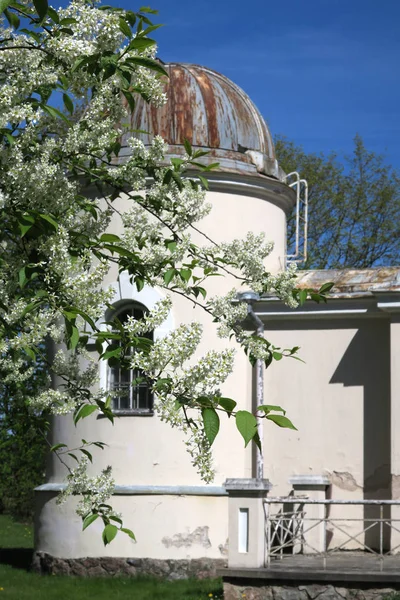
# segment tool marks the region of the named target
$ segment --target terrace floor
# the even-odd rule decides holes
[[[226,578],[263,579],[275,580],[345,582],[371,582],[384,583],[395,582],[400,583],[400,555],[380,557],[366,552],[358,552],[342,551],[325,556],[301,554],[291,555],[285,555],[281,558],[277,557],[272,558],[269,566],[265,568],[253,569],[235,568],[221,569],[218,574]]]

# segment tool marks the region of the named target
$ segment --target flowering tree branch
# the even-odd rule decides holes
[[[113,421],[112,394],[107,390],[94,391],[99,361],[117,362],[125,369],[140,369],[155,394],[159,418],[187,433],[186,447],[203,480],[210,481],[213,474],[210,449],[219,429],[219,411],[233,416],[246,445],[252,440],[260,445],[254,415],[247,411],[236,411],[236,401],[223,397],[219,390],[233,368],[234,351],[230,348],[219,352],[212,350],[195,362],[191,360],[201,340],[202,329],[199,323],[184,324],[160,340],[153,341],[146,335],[165,320],[172,305],[169,295],[142,319],[110,324],[102,331],[97,325],[112,300],[112,290],[101,286],[112,264],[128,274],[139,291],[146,285],[157,286],[184,297],[212,315],[222,338],[234,336],[252,361],[261,358],[267,366],[285,356],[294,357],[298,348],[281,351],[265,340],[244,331],[240,325],[246,315],[246,306],[234,302],[237,288],[222,297],[208,298],[206,286],[211,276],[228,274],[241,284],[261,294],[273,291],[291,307],[305,301],[310,291],[296,292],[293,268],[272,277],[263,264],[273,246],[260,235],[249,234],[243,239],[224,244],[215,243],[196,225],[211,209],[204,200],[207,181],[201,173],[210,170],[197,162],[203,154],[186,143],[186,157],[164,164],[165,143],[157,136],[147,149],[137,138],[129,139],[130,153],[125,162],[119,161],[121,128],[128,106],[132,111],[138,94],[158,107],[165,102],[162,79],[167,73],[155,58],[156,44],[148,35],[156,29],[148,16],[155,12],[145,8],[137,13],[108,7],[86,0],[73,0],[65,9],[55,10],[44,0],[21,3],[1,0],[0,7],[8,24],[3,22],[0,43],[0,133],[2,144],[0,163],[0,217],[3,225],[0,237],[0,367],[4,377],[22,384],[34,375],[35,362],[50,338],[60,349],[46,358],[50,374],[58,376],[63,383],[55,390],[50,384],[29,400],[32,411],[46,410],[53,414],[71,414],[75,423],[98,412]],[[92,458],[88,446],[104,447],[104,443],[82,440],[82,445],[70,450],[61,439],[50,448],[67,467],[67,486],[58,499],[62,501],[70,494],[82,495],[78,508],[85,528],[100,517],[104,523],[103,542],[109,544],[119,531],[134,537],[108,503],[114,485],[110,468],[89,479],[86,469]],[[258,414],[283,427],[294,427],[279,407],[259,406]],[[112,217],[119,218],[123,230],[120,237],[108,231]],[[115,207],[115,200],[123,195],[132,207],[123,213]],[[191,239],[191,231],[201,232],[210,246],[200,246]],[[88,329],[97,349],[97,358],[90,354]],[[312,293],[317,300],[325,299],[327,288]],[[63,459],[68,456],[77,462],[74,469]],[[186,177],[196,167],[196,176]]]

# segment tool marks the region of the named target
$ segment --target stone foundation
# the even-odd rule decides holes
[[[226,561],[222,559],[214,559],[204,558],[188,560],[161,560],[146,558],[114,558],[110,557],[65,559],[54,557],[46,553],[38,552],[34,555],[32,569],[43,574],[60,575],[69,575],[85,577],[104,577],[127,576],[133,577],[145,575],[166,580],[172,580],[194,578],[201,579],[217,577],[217,570],[226,567]]]
[[[400,590],[400,584],[390,587],[384,585],[358,584],[354,583],[351,585],[357,587],[344,587],[343,584],[302,584],[282,585],[282,582],[265,581],[260,584],[248,581],[234,583],[224,582],[224,600],[383,600],[395,594]]]

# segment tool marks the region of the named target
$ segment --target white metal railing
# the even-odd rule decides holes
[[[264,499],[266,547],[266,566],[270,567],[272,559],[282,559],[290,555],[304,554],[321,557],[323,569],[327,569],[327,558],[348,551],[354,556],[354,552],[361,551],[375,556],[380,562],[380,570],[383,570],[383,559],[400,552],[400,500],[318,500],[305,497],[290,497],[270,498]],[[348,516],[355,507],[360,507],[355,516]],[[399,507],[395,515],[392,514],[395,507]],[[335,508],[342,507],[342,511]]]
[[[308,249],[308,183],[305,179],[301,179],[299,173],[295,171],[290,173],[286,177],[286,184],[296,192],[295,235],[295,242],[294,253],[286,256],[288,262],[292,262],[300,264],[306,262]]]

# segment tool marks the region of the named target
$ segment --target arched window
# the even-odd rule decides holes
[[[145,413],[152,413],[153,405],[153,395],[146,381],[136,382],[136,380],[142,376],[142,372],[138,369],[124,369],[118,364],[114,364],[108,367],[108,389],[116,393],[113,399],[113,407],[114,411],[129,412],[134,413],[138,412]],[[142,319],[146,312],[145,308],[138,304],[131,304],[130,306],[126,306],[113,314],[122,324],[128,320],[128,316],[138,320]],[[153,340],[153,332],[143,335]]]

